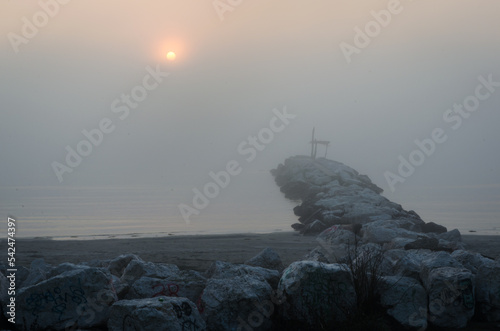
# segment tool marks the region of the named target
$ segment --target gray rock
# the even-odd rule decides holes
[[[109,260],[107,260],[93,259],[92,261],[80,263],[83,265],[90,267],[99,268],[107,268],[109,264]]]
[[[389,277],[382,277],[380,280],[380,301],[382,306],[387,309],[387,313],[399,322],[402,326],[409,328],[427,329],[427,294],[425,290],[419,282],[413,278],[394,276]]]
[[[461,269],[464,268],[462,264],[455,260],[450,254],[446,252],[441,251],[439,252],[434,252],[432,253],[422,261],[421,266],[420,278],[424,282],[429,278],[429,274],[432,270],[437,268],[448,267]]]
[[[328,264],[337,262],[337,260],[336,255],[329,254],[328,251],[319,246],[318,246],[308,253],[303,260],[304,261],[314,261]]]
[[[278,253],[272,249],[268,247],[266,248],[254,257],[246,261],[245,264],[247,265],[269,269],[276,270],[280,272],[284,271],[284,266],[280,257]]]
[[[356,295],[352,282],[351,274],[345,267],[338,264],[323,264],[318,262],[308,261],[293,262],[284,272],[278,287],[278,296],[285,298],[286,302],[280,306],[280,311],[283,317],[288,320],[303,323],[309,328],[313,329],[321,327],[326,328],[331,327],[337,323],[346,320],[346,315],[355,311],[356,303]]]
[[[477,253],[473,253],[468,251],[462,250],[457,250],[451,253],[451,257],[463,265],[466,269],[470,270],[474,274],[476,274],[478,270],[484,263],[489,263],[493,261],[486,258],[481,255],[482,254]]]
[[[422,225],[422,232],[427,233],[436,233],[438,234],[447,232],[447,228],[443,226],[437,224],[433,222],[429,222]]]
[[[129,264],[132,260],[142,261],[137,255],[133,254],[125,254],[117,257],[109,262],[108,269],[112,275],[114,275],[118,277],[122,276],[125,269]]]
[[[307,257],[310,260],[316,260],[320,262],[334,263],[340,261],[348,255],[350,250],[354,247],[355,243],[361,240],[352,231],[344,229],[343,226],[333,226],[322,232],[316,239],[321,248],[317,251],[327,259],[325,260],[317,259],[313,254]]]
[[[16,272],[16,288],[19,289],[25,286],[24,283],[25,280],[29,277],[30,271],[29,269],[23,266],[16,266],[17,271]]]
[[[215,278],[209,279],[201,297],[202,315],[206,322],[208,330],[269,330],[272,326],[271,317],[274,312],[274,305],[271,301],[273,292],[271,286],[264,280],[260,277],[256,277],[252,275],[245,275],[232,278],[216,279]]]
[[[379,244],[388,243],[397,238],[407,238],[411,239],[416,240],[425,235],[406,229],[402,227],[403,223],[396,220],[385,220],[383,221],[375,221],[364,225],[361,231],[363,234],[363,240],[366,242],[370,242]]]
[[[150,262],[146,262],[139,260],[132,259],[126,267],[123,272],[121,279],[123,283],[131,284],[138,279],[144,276],[149,277],[156,278],[165,279],[178,274],[180,270],[176,265],[170,264],[163,264],[159,263],[157,264]]]
[[[423,281],[429,297],[429,312],[428,321],[432,324],[439,327],[454,328],[464,328],[475,313],[475,300],[474,296],[475,288],[475,283],[474,276],[469,270],[450,267],[433,268]]]
[[[401,257],[401,259],[396,262],[394,266],[394,271],[396,275],[404,276],[413,278],[420,281],[421,266],[422,262],[429,257],[433,253],[429,250],[408,250],[406,255]]]
[[[317,234],[321,232],[327,228],[327,225],[321,221],[319,220],[314,220],[314,221],[304,226],[300,231],[301,234],[308,235]]]
[[[125,299],[135,299],[148,298],[160,296],[179,297],[185,297],[194,302],[198,301],[205,286],[207,280],[199,272],[187,270],[185,271],[181,271],[176,275],[165,279],[146,277],[142,277],[133,283],[125,297]]]
[[[234,264],[226,262],[219,261],[215,261],[209,268],[204,275],[208,278],[219,279],[228,279],[236,277],[241,276],[249,275],[255,277],[259,277],[266,281],[275,289],[280,279],[280,274],[277,270],[272,270],[259,267],[250,266],[242,264],[243,265]]]
[[[449,252],[452,252],[456,250],[464,250],[465,248],[465,244],[460,241],[448,241],[443,239],[439,239],[439,248],[437,249]]]
[[[23,308],[17,310],[16,323],[20,330],[39,330],[50,329],[61,330],[67,328],[88,328],[97,327],[105,324],[108,318],[109,308],[116,300],[116,296],[111,285],[111,276],[96,268],[83,268],[66,272],[54,277],[31,286],[23,288],[18,292],[17,301],[18,306]]]
[[[71,263],[63,263],[59,265],[50,269],[50,270],[47,274],[47,279],[57,276],[65,272],[76,270],[86,269],[90,267],[83,265],[78,265]]]
[[[458,229],[454,229],[445,233],[442,233],[437,236],[438,239],[441,239],[452,242],[461,242],[462,240],[461,234],[460,233]]]
[[[408,255],[407,251],[400,249],[392,249],[384,252],[383,258],[380,265],[379,270],[381,275],[390,276],[398,274],[397,269],[397,265],[399,261],[400,261]]]
[[[435,251],[438,250],[439,244],[439,243],[438,239],[434,238],[423,238],[410,242],[403,247],[407,250],[414,249],[427,249]]]
[[[187,330],[206,330],[206,326],[196,307],[192,302],[185,298],[171,297],[160,296],[160,297],[136,300],[122,300],[115,303],[110,310],[110,317],[107,326],[109,331],[120,331],[133,330],[137,331],[156,330],[182,331]]]
[[[387,249],[404,249],[406,245],[415,241],[414,239],[408,238],[400,238],[398,237],[391,240],[392,241],[388,244],[386,244]]]
[[[476,298],[478,314],[482,320],[490,322],[500,322],[500,262],[484,259],[488,261],[478,267],[476,278]]]
[[[45,263],[44,259],[40,258],[32,261],[30,268],[30,272],[28,276],[23,283],[23,286],[29,286],[34,285],[44,280],[48,279],[49,274],[52,269],[52,266],[46,263]]]

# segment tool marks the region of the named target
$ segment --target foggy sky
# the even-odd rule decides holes
[[[9,32],[21,35],[24,16],[29,20],[42,9],[37,2],[4,1],[0,3],[0,118],[1,164],[0,186],[64,186],[151,185],[185,187],[174,203],[188,203],[192,197],[191,188],[200,188],[210,180],[209,173],[223,170],[229,161],[237,159],[243,170],[221,196],[243,192],[258,205],[266,196],[255,183],[272,180],[268,172],[289,156],[308,153],[311,128],[316,127],[317,138],[331,141],[328,157],[346,164],[367,175],[384,190],[387,197],[401,204],[415,190],[422,192],[437,190],[450,199],[472,188],[490,201],[499,201],[500,88],[488,98],[455,130],[443,118],[444,112],[474,93],[480,75],[500,82],[500,2],[489,0],[400,1],[400,13],[392,15],[390,23],[348,62],[340,47],[342,42],[354,45],[355,29],[375,20],[371,13],[387,9],[390,1],[337,1],[261,0],[243,1],[220,18],[211,0],[195,1],[85,1],[61,4],[58,13],[15,53],[8,36]],[[416,149],[415,140],[428,139],[435,128],[443,129],[448,138],[392,193],[384,175],[388,171],[398,175],[399,156],[406,158]],[[84,137],[82,130],[96,129],[103,118],[109,118],[115,127],[71,173],[65,173],[60,184],[51,165],[54,161],[65,165],[66,145],[75,148]],[[297,116],[250,162],[238,150],[238,146],[268,126],[276,108]],[[142,83],[149,70],[158,67],[169,73],[123,121],[112,108],[113,102]],[[168,50],[177,52],[177,59],[170,63],[164,57]]]

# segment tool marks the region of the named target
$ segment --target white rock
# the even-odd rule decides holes
[[[484,257],[478,253],[473,253],[468,251],[462,250],[457,250],[451,253],[451,257],[463,265],[466,269],[470,270],[474,274],[476,274],[478,270],[484,263],[489,263],[493,261]]]
[[[352,231],[343,229],[339,226],[332,226],[321,233],[316,239],[320,247],[320,251],[322,255],[326,257],[326,261],[332,263],[337,262],[343,259],[348,253],[349,255],[349,250],[353,248],[355,242],[360,240]],[[315,260],[311,254],[311,260]],[[321,262],[325,262],[320,260],[319,260]]]
[[[194,302],[198,301],[206,284],[206,278],[196,271],[181,271],[177,275],[164,279],[148,277],[142,277],[133,283],[125,297],[125,299],[136,299],[156,297],[158,296],[185,297]]]
[[[32,286],[23,288],[18,292],[17,301],[18,306],[23,308],[17,310],[16,323],[21,330],[35,330],[52,329],[61,330],[67,328],[90,328],[100,326],[106,323],[110,306],[117,300],[116,296],[111,285],[111,276],[96,268],[83,268],[66,272]]]
[[[429,274],[432,270],[437,268],[448,267],[460,269],[464,268],[462,264],[457,261],[447,252],[440,251],[438,252],[434,252],[430,254],[422,260],[420,276],[421,280],[425,283],[429,278]]]
[[[383,221],[377,221],[366,224],[362,227],[363,239],[365,242],[369,242],[381,244],[390,242],[397,238],[406,238],[414,240],[418,239],[420,237],[425,236],[422,234],[417,232],[411,231],[401,227],[401,223],[396,220],[385,220]]]
[[[408,255],[408,252],[402,249],[392,249],[384,252],[384,256],[379,268],[381,275],[390,276],[398,274],[396,264]]]
[[[114,275],[118,277],[122,276],[125,269],[132,260],[142,261],[137,255],[133,254],[125,254],[117,257],[109,262],[108,269],[112,275]]]
[[[402,325],[409,328],[418,328],[423,330],[427,328],[427,294],[425,290],[419,282],[412,278],[395,276],[380,278],[380,297],[381,305],[387,309],[387,313],[395,319]]]
[[[213,278],[208,280],[207,285],[203,292],[201,302],[203,312],[202,315],[207,324],[207,328],[211,330],[269,330],[272,326],[271,317],[274,312],[275,306],[271,301],[273,292],[271,287],[263,278],[250,275],[245,275],[232,278],[217,279]]]
[[[500,262],[493,262],[492,260],[484,259],[489,261],[478,267],[476,278],[476,298],[478,314],[482,319],[491,322],[500,322]]]
[[[160,296],[155,298],[132,300],[122,300],[117,302],[111,307],[109,320],[107,324],[109,331],[120,331],[133,330],[138,331],[161,330],[177,331],[192,330],[206,330],[206,326],[196,307],[192,302],[185,298],[169,297]]]
[[[278,287],[278,295],[286,299],[286,303],[281,306],[281,313],[285,319],[301,323],[305,323],[310,329],[319,328],[322,323],[323,327],[330,327],[337,323],[346,319],[346,313],[351,313],[355,310],[356,304],[356,295],[352,283],[351,273],[339,264],[323,264],[318,262],[308,261],[293,262],[284,272]]]
[[[23,286],[29,286],[34,285],[44,280],[48,279],[48,275],[52,269],[52,266],[46,263],[45,263],[44,259],[40,258],[32,261],[30,268],[30,272],[28,276],[24,282],[23,281]]]
[[[209,268],[204,275],[208,278],[219,279],[228,279],[236,277],[241,276],[249,275],[255,277],[259,277],[266,281],[275,289],[280,279],[280,273],[275,270],[266,269],[261,267],[257,267],[241,264],[234,264],[226,262],[219,261],[215,261]]]
[[[269,269],[276,270],[280,272],[283,271],[284,267],[280,257],[278,253],[271,248],[267,247],[256,256],[246,261],[245,264],[247,265]]]
[[[456,229],[437,235],[438,240],[439,239],[442,239],[447,241],[456,242],[461,242],[462,240],[461,234],[460,233],[458,229]]]
[[[474,286],[475,283],[474,276],[469,270],[450,267],[432,268],[424,282],[424,286],[427,291],[429,299],[429,312],[428,321],[435,326],[446,328],[464,328],[467,324],[474,314],[475,309]]]
[[[178,274],[180,270],[176,265],[170,264],[164,264],[158,263],[146,262],[139,260],[132,259],[124,270],[121,278],[122,282],[126,283],[131,284],[142,276],[157,278],[165,279]]]
[[[421,266],[422,262],[433,253],[429,250],[408,250],[406,255],[401,257],[400,261],[397,261],[394,267],[395,274],[420,280]]]

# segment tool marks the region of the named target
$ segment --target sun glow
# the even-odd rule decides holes
[[[172,51],[169,51],[166,56],[167,59],[171,61],[175,60],[176,56],[176,53]]]

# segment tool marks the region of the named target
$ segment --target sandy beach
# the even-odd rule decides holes
[[[234,263],[241,263],[254,256],[267,246],[275,249],[280,255],[285,265],[300,259],[318,245],[314,236],[303,236],[293,232],[279,232],[281,233],[259,234],[203,235],[195,236],[175,236],[155,238],[108,239],[94,240],[74,240],[20,239],[16,241],[16,256],[17,264],[28,267],[35,258],[43,258],[48,263],[55,265],[66,262],[77,263],[86,262],[96,259],[104,260],[113,258],[122,254],[131,253],[140,256],[143,260],[158,263],[170,263],[178,265],[181,269],[190,269],[204,271],[214,260],[221,260]],[[464,235],[463,240],[469,250],[477,252],[492,258],[500,258],[500,240],[499,236]],[[6,242],[2,240],[2,246],[6,246]]]
[[[284,232],[280,233],[258,234],[203,235],[193,236],[174,236],[155,238],[108,239],[92,240],[65,240],[25,239],[16,241],[17,252],[16,257],[18,265],[29,266],[32,261],[37,258],[44,258],[46,262],[55,265],[65,262],[77,263],[90,261],[94,259],[111,259],[122,254],[132,253],[140,256],[143,260],[158,263],[168,263],[177,264],[180,268],[204,271],[214,260],[221,260],[236,263],[241,263],[254,256],[267,247],[275,249],[280,255],[285,265],[298,260],[318,245],[314,237],[307,237],[291,232]]]

